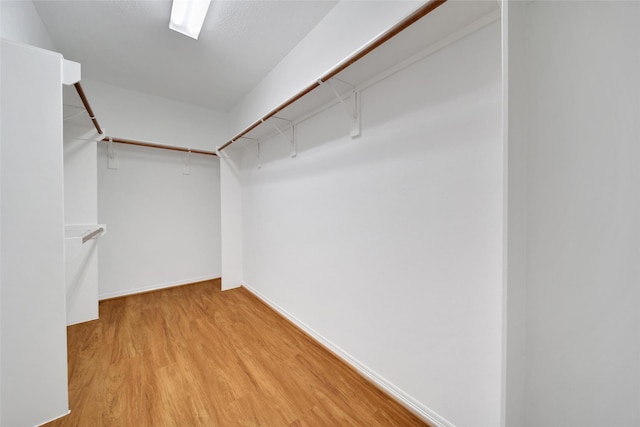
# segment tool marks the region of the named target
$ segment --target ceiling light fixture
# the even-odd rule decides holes
[[[170,23],[169,28],[197,40],[201,29],[210,4],[211,0],[173,0]]]

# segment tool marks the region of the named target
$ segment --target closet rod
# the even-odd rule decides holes
[[[219,151],[223,150],[250,132],[261,124],[315,89],[320,86],[320,81],[325,82],[334,77],[359,60],[431,12],[448,0],[429,0],[415,11],[411,14],[383,33],[339,64],[314,82],[269,112],[260,119],[242,131],[229,141],[218,148]]]
[[[90,240],[94,237],[103,232],[105,230],[101,227],[100,227],[82,238],[82,242],[83,244]]]
[[[200,154],[217,156],[215,152],[208,151],[195,149],[190,149],[182,147],[159,144],[148,142],[126,139],[113,137],[113,138],[106,137],[100,141],[104,142],[108,142],[111,140],[115,143],[119,143],[147,147],[164,149],[176,151],[186,152],[190,152],[196,154]]]
[[[100,141],[107,142],[111,141],[117,143],[164,149],[175,151],[188,152],[192,153],[217,156],[215,152],[211,151],[192,149],[183,147],[167,145],[135,140],[111,137],[105,137]],[[103,131],[96,118],[80,83],[73,84],[87,112],[95,127],[98,134],[102,135]]]
[[[95,127],[98,134],[102,134],[103,132],[91,107],[80,83],[78,81],[74,86],[87,112]]]

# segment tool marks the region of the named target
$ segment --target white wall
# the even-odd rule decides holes
[[[55,47],[50,37],[31,0],[20,0],[16,1],[8,0],[2,0],[0,3],[0,37],[11,40],[55,51]]]
[[[243,192],[242,173],[239,167],[242,157],[242,150],[235,146],[224,150],[223,156],[220,160],[221,227],[221,263],[222,289],[225,290],[241,286],[243,277],[243,221],[242,198]]]
[[[56,50],[31,0],[15,1],[5,1],[0,1],[0,37],[6,39],[47,49]],[[66,406],[66,365],[62,366],[58,364],[59,346],[65,342],[66,338],[57,330],[50,339],[59,340],[48,363],[59,365],[52,369],[52,373],[44,383],[44,387],[37,393],[33,395],[34,401],[40,400],[45,394],[50,392],[49,388],[62,377],[65,377],[65,386],[63,391],[60,384],[55,385],[56,390],[52,395],[52,400],[48,402],[42,402],[42,408],[33,412],[29,415],[33,417],[45,416],[40,421],[53,417],[51,414]],[[13,329],[16,320],[13,316],[13,312],[4,313],[4,304],[0,318],[0,361],[0,381],[2,388],[0,395],[6,390],[15,388],[16,375],[22,374],[22,369],[18,368],[14,373],[7,376],[3,373],[5,366],[4,356],[5,350],[5,329],[13,340],[19,332]],[[4,88],[5,83],[3,79],[2,98],[5,110],[1,116],[3,121],[2,144],[8,144],[9,139],[5,137],[6,128],[4,123],[10,121],[9,115],[18,113],[9,100],[11,95]],[[4,396],[0,398],[0,424],[5,425],[3,420],[19,416],[16,412],[23,408],[15,407],[13,401],[6,403]],[[11,354],[8,364],[13,363],[23,349],[12,341],[8,350]],[[9,289],[12,285],[4,281],[5,273],[3,256],[0,266],[1,287]],[[11,56],[2,51],[2,62],[8,62]],[[48,338],[38,334],[34,342],[40,342]],[[55,302],[50,309],[55,310],[59,300],[56,296]],[[12,220],[11,214],[6,221],[3,215],[0,219],[5,223]],[[5,237],[2,232],[0,227],[0,241],[5,242]],[[0,294],[0,303],[7,300],[1,297],[2,293],[11,293],[3,290]],[[54,322],[48,328],[59,328],[58,323]],[[24,360],[27,364],[31,357],[37,357],[37,355],[29,355]],[[6,161],[13,162],[15,158],[4,156]],[[15,271],[9,268],[7,274],[11,276]],[[51,312],[47,311],[41,315],[46,318]],[[10,321],[8,325],[3,322],[5,318]],[[0,204],[4,207],[4,195]],[[46,334],[49,329],[45,328],[42,332]],[[44,416],[40,411],[49,412]],[[42,371],[34,371],[35,376]],[[15,182],[12,177],[8,183]],[[29,376],[26,383],[33,379]],[[3,251],[0,247],[0,257]],[[52,413],[52,406],[56,407]],[[29,315],[30,311],[23,313]],[[52,143],[50,138],[47,143]],[[59,370],[64,367],[64,371]],[[29,421],[24,425],[29,425]]]
[[[503,343],[504,355],[503,373],[504,379],[503,426],[520,427],[525,425],[526,326],[527,248],[527,175],[529,100],[527,78],[527,64],[525,58],[525,34],[527,3],[518,1],[513,2],[505,1],[502,5],[503,57],[503,120],[505,140],[505,216],[504,227],[505,231],[504,288],[504,308],[505,315]]]
[[[416,9],[422,2],[413,0],[393,1],[340,1],[318,24],[261,82],[230,111],[230,137],[232,137],[305,87],[311,84],[343,60]]]
[[[74,107],[64,114],[72,117],[64,121],[64,209],[65,226],[98,224],[97,193],[97,132],[84,112],[76,116],[79,111]],[[98,319],[98,248],[100,239],[98,237],[78,246],[65,239],[65,262],[67,309],[67,325]],[[65,100],[66,104],[72,100]]]
[[[228,117],[226,113],[194,106],[156,96],[134,91],[95,81],[84,79],[82,82],[84,90],[101,125],[105,128],[107,135],[128,139],[148,141],[162,144],[175,145],[206,150],[215,150],[216,145],[223,145],[228,134]]]
[[[19,427],[36,425],[66,414],[68,409],[67,390],[66,330],[63,230],[62,86],[62,56],[29,46],[2,41],[2,61],[1,184],[2,221],[1,226],[1,300],[2,382],[1,387],[2,425]]]
[[[99,275],[99,298],[106,298],[218,277],[221,275],[220,224],[220,193],[219,160],[213,156],[191,154],[190,175],[182,174],[186,153],[150,148],[114,144],[118,169],[109,169],[107,162],[107,143],[99,143],[97,168],[98,222],[107,224],[108,233],[100,240]],[[223,141],[227,131],[226,114],[85,79],[83,86],[101,125],[110,136],[209,150],[215,150],[216,141]]]
[[[528,226],[526,312],[526,426],[639,426],[640,420],[640,204],[640,2],[529,2],[526,11],[525,39],[529,119],[527,222]]]
[[[97,133],[85,113],[68,121],[64,121],[64,166],[65,188],[64,200],[65,206],[65,224],[87,224],[96,223],[98,214],[97,201],[97,175],[96,171],[97,143],[89,141],[97,139]]]
[[[362,92],[362,138],[349,139],[349,122],[340,105],[298,125],[299,156],[290,160],[288,143],[279,138],[261,143],[263,168],[256,168],[255,152],[247,152],[243,199],[244,277],[246,284],[366,370],[416,408],[444,425],[471,426],[499,425],[501,378],[502,238],[502,174],[500,28],[497,22]]]
[[[109,233],[101,239],[99,265],[99,289],[101,298],[105,298],[168,286],[183,284],[221,276],[219,160],[212,156],[191,154],[191,170],[189,175],[183,175],[183,163],[186,153],[122,145],[115,147],[119,169],[107,169],[107,147],[102,143],[98,148],[98,192],[99,222],[107,225]]]

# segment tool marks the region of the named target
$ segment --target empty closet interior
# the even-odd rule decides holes
[[[91,67],[55,48],[47,34],[57,2],[2,2],[2,267],[1,425],[39,425],[68,412],[65,326],[98,318],[98,301],[218,278],[224,291],[241,285],[425,421],[435,426],[640,426],[640,287],[640,167],[640,2],[359,1],[334,3],[257,83],[229,106],[217,109],[91,78]]]

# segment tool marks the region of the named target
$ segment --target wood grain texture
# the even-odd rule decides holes
[[[68,327],[70,415],[50,423],[46,426],[308,426],[425,426],[423,422],[362,377],[350,367],[242,288],[221,292],[219,279],[101,302],[99,320]]]

